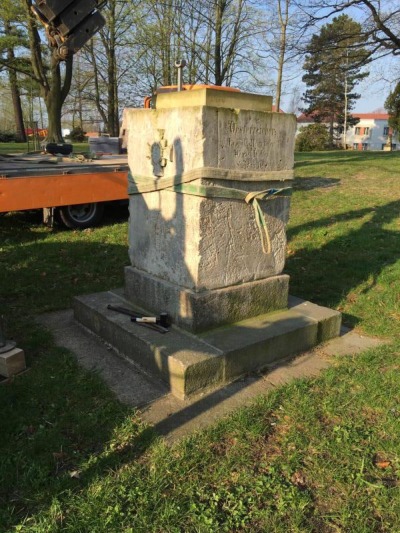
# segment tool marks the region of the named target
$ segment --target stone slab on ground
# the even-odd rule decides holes
[[[18,347],[14,347],[14,348],[4,353],[0,353],[0,375],[8,378],[22,372],[26,369],[25,356],[24,351]]]
[[[340,330],[342,319],[341,313],[332,309],[320,306],[308,301],[289,295],[288,307],[292,310],[295,310],[308,316],[318,322],[318,330],[317,341],[319,343],[338,337]]]
[[[324,308],[319,308],[324,322],[333,324],[321,331],[320,324],[321,318],[313,308],[311,313],[307,306],[297,305],[291,309],[278,311],[251,318],[198,335],[194,335],[173,325],[167,335],[161,335],[154,331],[141,328],[127,317],[108,309],[108,305],[133,308],[132,304],[121,297],[119,293],[112,291],[76,297],[74,301],[75,318],[81,323],[147,371],[160,378],[166,383],[173,394],[179,398],[186,398],[201,391],[220,387],[250,372],[260,370],[270,363],[307,350],[318,344],[325,329],[337,336],[340,330],[340,313]]]
[[[253,374],[230,384],[221,389],[204,394],[188,400],[181,400],[172,395],[164,384],[146,374],[130,361],[125,359],[102,340],[74,320],[72,310],[58,312],[41,315],[38,321],[52,332],[57,344],[70,350],[85,369],[98,372],[119,400],[131,406],[140,408],[142,419],[154,426],[158,434],[162,435],[171,442],[206,427],[239,408],[249,404],[257,397],[293,379],[316,376],[324,369],[330,366],[329,355],[350,355],[382,344],[381,340],[360,335],[351,331],[342,329],[342,335],[290,361],[286,360],[268,367],[267,374]]]

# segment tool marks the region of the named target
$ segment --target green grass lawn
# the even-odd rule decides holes
[[[110,216],[103,227],[81,232],[44,229],[34,214],[11,214],[0,218],[0,305],[9,322],[9,332],[26,351],[30,371],[0,388],[0,532],[213,532],[217,531],[292,532],[400,532],[400,153],[330,152],[297,155],[295,188],[292,204],[286,271],[291,275],[291,293],[343,311],[345,323],[364,333],[387,338],[387,345],[358,356],[334,359],[332,368],[316,379],[298,381],[278,389],[210,429],[168,448],[144,423],[137,412],[118,403],[96,375],[81,370],[67,351],[54,346],[51,336],[32,321],[37,313],[68,307],[73,296],[123,285],[122,268],[127,262],[127,221]]]

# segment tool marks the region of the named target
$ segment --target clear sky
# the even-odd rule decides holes
[[[362,112],[370,112],[383,107],[386,99],[392,89],[399,80],[400,74],[400,59],[389,56],[374,62],[369,66],[370,74],[355,90],[363,96],[356,102],[355,111]]]
[[[400,56],[389,55],[374,61],[368,66],[370,75],[358,85],[354,90],[362,96],[355,104],[354,111],[361,113],[371,112],[379,109],[383,110],[385,101],[390,92],[395,86],[400,79]],[[381,0],[381,8],[386,9],[390,12],[399,8],[400,0]],[[298,75],[292,82],[292,86],[297,86],[301,93],[305,92],[305,87],[301,80],[304,73],[299,63]],[[353,8],[346,11],[349,16],[360,22],[364,21],[365,13],[357,8]],[[290,105],[291,95],[283,96],[282,109],[287,109]],[[327,23],[330,19],[325,19],[320,22],[320,26]],[[318,33],[318,28],[315,28],[315,33]],[[305,105],[300,102],[300,106]]]
[[[396,84],[400,79],[400,57],[395,57],[390,55],[374,61],[367,67],[371,74],[354,89],[359,94],[361,94],[361,98],[357,100],[353,112],[366,113],[375,111],[379,109],[384,113],[384,103],[387,97]],[[302,94],[306,88],[301,79],[304,72],[300,67],[297,78],[292,81],[292,85],[298,87]],[[286,111],[290,108],[291,94],[283,95],[281,108]],[[300,107],[305,104],[300,103]]]

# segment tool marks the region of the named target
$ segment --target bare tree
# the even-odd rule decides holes
[[[212,82],[216,85],[230,85],[245,70],[251,70],[251,60],[252,38],[254,37],[255,19],[249,0],[216,0],[212,1],[193,2],[190,7],[196,12],[203,26],[203,42],[198,42],[198,53],[205,75],[205,83]],[[248,58],[247,65],[245,60],[246,56]]]
[[[307,29],[301,21],[301,11],[298,3],[294,0],[266,0],[263,4],[263,13],[264,17],[263,22],[264,27],[263,32],[263,38],[260,44],[260,50],[259,54],[268,61],[269,70],[275,73],[275,107],[280,110],[282,95],[289,92],[292,80],[297,78],[299,74],[299,69],[301,62],[299,59],[304,55],[304,43],[306,39]]]
[[[3,22],[4,26],[4,34],[7,40],[6,49],[6,54],[8,65],[8,77],[14,113],[16,132],[16,140],[22,142],[26,141],[26,136],[22,109],[20,89],[17,74],[13,67],[15,66],[17,61],[13,41],[15,42],[15,33],[14,28],[10,20],[5,19]]]
[[[19,141],[25,141],[26,137],[21,100],[20,87],[18,76],[15,68],[23,63],[23,59],[17,57],[16,50],[21,47],[21,44],[25,44],[23,34],[18,27],[20,24],[20,13],[14,3],[4,2],[0,8],[0,52],[1,56],[8,66],[4,68],[8,74],[8,78],[15,120],[16,138]]]
[[[24,11],[27,25],[32,71],[24,73],[33,79],[40,87],[43,98],[46,106],[48,119],[48,130],[47,141],[63,142],[61,123],[62,106],[68,94],[71,85],[73,60],[71,55],[61,66],[60,59],[43,46],[42,38],[37,26],[37,22],[33,15],[31,10],[32,4],[32,0],[23,0],[21,7]]]
[[[351,9],[353,13],[358,11],[358,19],[362,22],[365,44],[369,45],[371,56],[378,57],[389,53],[396,55],[400,55],[400,5],[398,0],[311,0],[305,10],[309,18],[309,24],[313,24],[316,22],[332,16],[333,15]]]
[[[61,67],[60,60],[55,57],[44,44],[31,10],[32,0],[17,0],[13,4],[19,11],[21,18],[19,29],[25,33],[28,48],[30,52],[29,61],[25,55],[26,61],[22,61],[20,56],[17,61],[11,54],[8,58],[0,58],[0,64],[5,66],[29,78],[39,86],[47,109],[48,121],[48,140],[62,142],[61,121],[61,109],[70,88],[72,73],[72,57]],[[3,5],[12,5],[11,0],[3,0]]]

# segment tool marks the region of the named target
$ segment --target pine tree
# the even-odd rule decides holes
[[[355,86],[369,74],[363,70],[363,66],[368,62],[369,52],[362,46],[361,25],[346,15],[341,15],[322,27],[319,34],[314,34],[306,50],[307,55],[304,65],[306,72],[303,78],[307,88],[302,100],[308,105],[303,111],[306,115],[311,115],[316,122],[329,122],[329,129],[330,147],[334,146],[343,131],[359,121],[355,118],[350,116],[350,112],[360,95],[354,92]]]
[[[396,133],[400,132],[400,83],[399,81],[394,89],[389,95],[385,102],[385,107],[388,112],[389,116],[389,125]]]
[[[3,2],[0,8],[0,67],[4,66],[5,69],[8,73],[8,79],[14,114],[16,135],[15,134],[16,141],[26,141],[26,137],[23,114],[21,99],[21,79],[14,68],[23,65],[29,69],[28,62],[21,57],[20,49],[28,45],[21,27],[21,16],[17,6],[11,2]]]

